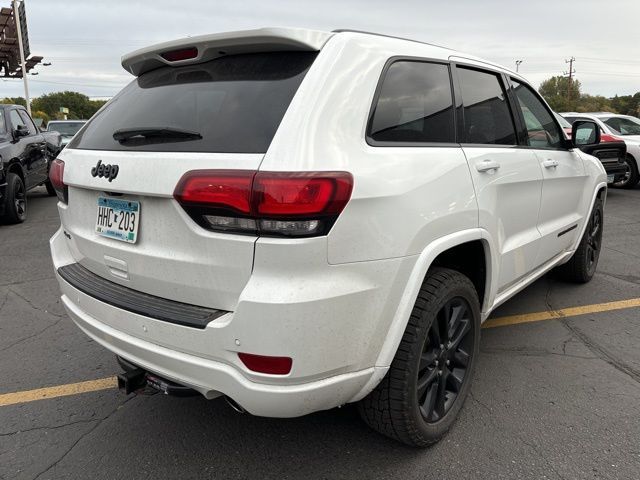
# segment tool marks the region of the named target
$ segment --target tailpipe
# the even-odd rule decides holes
[[[247,413],[246,412],[246,410],[236,402],[236,401],[229,397],[225,395],[224,398],[227,403],[232,409],[241,414]]]

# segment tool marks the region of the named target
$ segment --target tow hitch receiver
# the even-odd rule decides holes
[[[117,376],[118,388],[126,394],[128,395],[144,388],[147,382],[145,376],[146,372],[139,368],[126,371],[118,375]]]
[[[117,356],[118,361],[125,371],[117,376],[119,390],[128,395],[132,393],[141,393],[148,387],[167,395],[177,396],[182,397],[195,396],[200,393],[190,388],[176,383],[144,370]]]

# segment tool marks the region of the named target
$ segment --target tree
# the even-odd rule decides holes
[[[64,107],[69,108],[68,119],[88,119],[106,102],[102,101],[91,101],[88,96],[77,92],[65,91],[45,94],[37,98],[32,101],[32,109],[42,111],[51,117],[58,118],[60,115],[60,108]]]
[[[570,81],[568,77],[558,76],[554,76],[542,82],[539,89],[540,93],[554,110],[559,112],[574,111],[578,110],[579,101],[581,96],[581,84],[576,78]]]
[[[0,101],[1,104],[14,104],[21,105],[26,107],[26,100],[22,97],[6,97]]]

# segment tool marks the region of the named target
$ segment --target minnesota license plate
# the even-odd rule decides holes
[[[140,219],[140,205],[138,201],[118,199],[102,197],[98,197],[97,206],[97,215],[95,231],[100,235],[129,243],[136,243],[138,230]]]

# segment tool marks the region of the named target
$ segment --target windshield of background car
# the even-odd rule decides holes
[[[55,123],[50,123],[47,128],[48,131],[55,131],[59,133],[63,136],[72,136],[76,134],[84,124],[80,122],[57,122]]]
[[[294,95],[318,52],[272,52],[224,56],[201,64],[173,67],[162,67],[143,74],[126,87],[87,123],[87,127],[74,138],[69,147],[94,150],[190,152],[265,153]],[[191,136],[159,135],[133,141],[114,140],[113,133],[122,129],[164,129],[194,132]]]
[[[632,117],[611,117],[606,119],[603,119],[604,123],[608,125],[615,133],[622,135],[640,135],[640,119]]]

